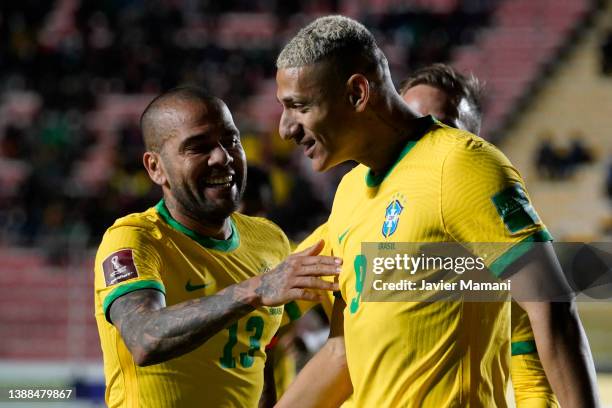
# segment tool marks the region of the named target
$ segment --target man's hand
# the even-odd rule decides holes
[[[254,306],[278,306],[293,300],[321,301],[322,295],[306,289],[325,290],[334,291],[338,290],[338,283],[322,280],[321,276],[335,276],[339,274],[342,261],[340,258],[321,256],[316,256],[325,246],[322,240],[301,252],[293,254],[271,271],[253,279],[258,285],[255,291],[257,297]]]
[[[124,295],[116,299],[110,306],[110,315],[113,325],[120,331],[122,338],[138,365],[142,366],[159,363],[180,356],[197,348],[218,332],[260,306],[280,305],[296,299],[317,300],[320,296],[306,289],[337,290],[337,284],[324,281],[319,277],[329,275],[334,276],[339,274],[339,266],[341,262],[338,258],[315,256],[323,247],[323,241],[301,252],[292,255],[270,272],[227,287],[212,295],[190,300],[166,307],[164,295],[156,290],[142,289]]]

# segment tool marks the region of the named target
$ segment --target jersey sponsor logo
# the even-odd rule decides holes
[[[341,244],[342,242],[342,241],[348,233],[350,228],[347,228],[342,234],[338,236],[338,244]]]
[[[390,203],[386,208],[385,215],[385,219],[383,223],[382,229],[382,233],[385,238],[389,237],[396,231],[399,221],[400,216],[404,208],[398,199],[393,199]]]
[[[196,285],[191,284],[190,280],[189,279],[185,286],[185,290],[189,292],[191,292],[202,289],[203,289],[210,285],[207,283]]]
[[[106,286],[111,286],[127,280],[136,278],[139,276],[134,262],[132,249],[122,249],[111,254],[103,261],[102,265]]]

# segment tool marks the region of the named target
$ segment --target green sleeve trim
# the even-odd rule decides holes
[[[536,344],[534,340],[529,340],[531,341],[527,341],[515,342],[511,343],[511,355],[513,356],[526,354],[537,353]]]
[[[112,324],[109,313],[111,304],[118,298],[128,293],[139,290],[144,289],[152,289],[157,290],[161,292],[165,295],[165,290],[164,286],[161,282],[153,280],[143,280],[125,284],[120,286],[111,291],[105,298],[103,304],[103,311],[107,321]]]
[[[285,304],[284,309],[288,316],[290,320],[290,321],[294,321],[301,317],[301,312],[298,305],[293,300],[292,302]]]
[[[167,208],[163,199],[158,202],[155,208],[165,222],[176,230],[186,235],[206,248],[213,249],[224,252],[229,252],[234,250],[240,245],[240,237],[234,221],[230,216],[229,220],[231,229],[231,236],[226,240],[221,240],[199,234],[199,233],[188,228],[181,224],[172,217]]]
[[[536,242],[546,242],[554,240],[552,236],[546,229],[534,232],[534,233],[516,244],[499,257],[489,266],[489,270],[497,277],[501,276],[508,267],[532,248]]]

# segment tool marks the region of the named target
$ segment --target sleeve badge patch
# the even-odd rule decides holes
[[[541,223],[538,215],[529,201],[521,185],[517,183],[498,193],[491,198],[508,231],[513,234],[521,231],[535,224]]]
[[[102,265],[106,286],[111,286],[127,280],[136,278],[139,276],[134,262],[132,249],[122,249],[111,254],[103,261]]]

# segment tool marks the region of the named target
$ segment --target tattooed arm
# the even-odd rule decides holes
[[[166,307],[164,295],[158,291],[149,289],[138,290],[117,298],[110,307],[110,317],[113,324],[119,331],[136,364],[143,366],[160,363],[187,353],[200,346],[211,337],[243,316],[260,306],[275,306],[299,299],[315,301],[321,300],[319,295],[306,289],[338,290],[337,283],[326,282],[319,277],[339,274],[339,258],[315,256],[323,246],[322,241],[312,247],[292,255],[270,272],[228,287],[213,295],[187,301]]]

